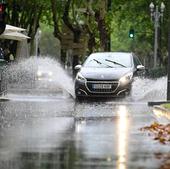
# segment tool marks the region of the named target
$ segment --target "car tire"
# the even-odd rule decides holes
[[[83,99],[84,98],[80,96],[76,96],[76,101],[81,102]]]

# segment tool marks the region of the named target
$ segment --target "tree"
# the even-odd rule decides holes
[[[73,51],[76,44],[86,44],[86,41],[82,42],[82,37],[87,37],[87,47],[86,52],[91,53],[97,51],[108,51],[110,46],[110,34],[111,36],[111,48],[115,51],[121,50],[122,51],[132,51],[139,54],[143,58],[147,59],[149,57],[151,58],[153,51],[153,46],[154,38],[153,40],[154,29],[153,24],[150,20],[149,2],[144,0],[138,0],[134,1],[126,0],[39,0],[35,1],[31,0],[28,1],[24,0],[9,0],[7,8],[7,23],[25,28],[26,28],[31,39],[28,43],[32,43],[37,30],[41,22],[54,26],[54,36],[62,42],[65,35],[64,29],[66,26],[73,36]],[[161,36],[162,34],[160,52],[161,54],[160,59],[163,65],[166,63],[167,53],[167,46],[168,24],[169,19],[167,10],[164,11],[164,21],[161,27]],[[128,33],[131,26],[135,31],[135,36],[133,40],[128,37]],[[166,9],[169,8],[169,1],[165,2]],[[161,3],[161,0],[156,2]],[[84,53],[79,54],[84,56]],[[78,56],[79,59],[82,56]]]
[[[28,34],[31,38],[29,42],[30,43],[32,43],[37,30],[39,26],[40,19],[42,19],[42,14],[48,11],[49,4],[48,1],[42,0],[37,1],[29,0],[30,1],[24,0],[10,0],[8,1],[7,10],[7,23],[15,26],[22,27],[27,29]],[[16,42],[15,41],[13,45],[15,45]],[[13,49],[15,49],[14,47]]]

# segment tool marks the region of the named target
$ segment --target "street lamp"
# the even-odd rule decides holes
[[[158,42],[158,34],[159,20],[161,16],[162,19],[163,21],[163,14],[165,7],[164,3],[163,2],[161,3],[160,12],[159,11],[158,6],[157,4],[155,9],[155,6],[152,1],[149,6],[150,7],[151,17],[152,21],[154,21],[155,34],[154,41],[154,69],[157,65],[157,58]]]

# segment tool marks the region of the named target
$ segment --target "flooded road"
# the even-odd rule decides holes
[[[150,124],[157,120],[155,116],[152,113],[151,108],[147,106],[147,102],[132,102],[124,100],[112,100],[99,102],[86,102],[78,103],[69,96],[59,93],[53,96],[26,95],[9,94],[10,101],[0,103],[1,112],[0,135],[0,169],[7,169],[87,169],[93,168],[102,169],[136,169],[140,168],[157,169],[161,168],[163,159],[157,156],[158,154],[162,154],[162,157],[166,157],[170,152],[169,145],[162,145],[156,141],[152,140],[152,136],[149,137],[147,132],[140,131],[140,128]]]
[[[64,73],[60,66],[47,58],[46,62],[50,64],[46,67],[54,67],[53,73],[61,72],[53,80],[47,83],[41,83],[37,85],[30,77],[33,68],[34,58],[13,67],[8,73],[8,80],[12,85],[5,100],[1,100],[0,105],[0,169],[89,169],[93,168],[100,169],[165,169],[164,165],[170,157],[170,152],[169,145],[164,145],[153,139],[152,135],[140,130],[143,126],[148,126],[155,121],[161,121],[152,112],[152,108],[148,106],[147,102],[155,100],[165,100],[166,86],[166,76],[156,80],[137,78],[133,83],[131,96],[122,99],[102,100],[94,101],[76,102],[74,98],[72,79]]]

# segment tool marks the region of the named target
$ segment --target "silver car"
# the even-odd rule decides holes
[[[76,98],[89,97],[113,97],[124,96],[130,93],[134,75],[136,75],[140,72],[144,70],[144,66],[141,63],[136,55],[132,53],[118,52],[99,52],[97,53],[93,53],[89,56],[88,57],[83,64],[84,65],[78,65],[74,68],[79,71],[78,72],[75,79],[75,92]]]

